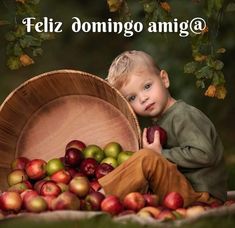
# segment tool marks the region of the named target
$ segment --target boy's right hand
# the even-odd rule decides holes
[[[150,149],[156,151],[156,152],[161,154],[162,148],[160,141],[160,134],[158,130],[155,131],[154,136],[154,140],[152,144],[148,143],[147,136],[147,130],[148,129],[144,128],[142,137],[143,147],[144,148]]]

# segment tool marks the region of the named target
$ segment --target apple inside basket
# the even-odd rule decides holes
[[[20,156],[24,156],[30,159],[37,158],[48,160],[54,157],[59,157],[64,155],[66,144],[73,139],[79,139],[88,145],[95,144],[102,147],[113,140],[121,144],[124,150],[137,151],[140,146],[140,129],[135,115],[129,105],[119,92],[113,88],[104,80],[96,76],[83,72],[71,70],[60,70],[46,73],[32,78],[24,83],[16,89],[5,99],[0,108],[0,153],[1,157],[0,168],[0,186],[1,188],[6,186],[5,178],[13,159]]]

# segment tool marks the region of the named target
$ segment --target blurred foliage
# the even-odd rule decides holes
[[[203,24],[202,30],[196,33],[190,32],[191,42],[191,46],[193,61],[184,65],[184,73],[194,74],[196,78],[196,86],[203,89],[207,88],[204,96],[215,97],[219,99],[224,99],[227,93],[225,82],[224,74],[222,70],[225,64],[219,59],[219,55],[225,52],[225,48],[220,47],[216,50],[216,39],[217,41],[219,27],[221,23],[223,15],[226,10],[234,10],[233,4],[229,4],[230,0],[210,0],[206,1],[196,0],[191,0],[191,7],[194,7],[195,4],[200,5],[200,9],[206,18],[206,28]],[[5,34],[5,38],[8,42],[6,47],[7,65],[11,70],[16,70],[23,66],[27,66],[34,63],[33,57],[41,55],[43,51],[41,47],[44,40],[51,39],[54,37],[52,33],[46,32],[35,32],[34,28],[36,23],[42,19],[39,7],[40,0],[19,0],[11,1],[3,0],[5,7],[14,14],[14,20],[5,20],[4,18],[0,21],[0,25],[8,25],[9,31]],[[177,18],[181,18],[175,8],[170,5],[170,1],[162,0],[140,0],[139,2],[142,6],[142,13],[144,16],[146,22],[168,22],[173,20],[173,13]],[[131,19],[133,12],[133,5],[125,0],[107,0],[110,12],[119,12],[119,18],[126,21]],[[22,23],[22,19],[27,17],[31,17],[34,18],[31,32],[26,31],[26,27]],[[193,26],[199,26],[199,24]]]
[[[196,4],[201,4],[201,11],[204,12],[204,18],[206,18],[206,27],[204,26],[201,31],[196,33],[190,32],[191,42],[191,46],[193,61],[184,65],[184,73],[194,74],[196,78],[196,86],[203,89],[207,88],[204,96],[215,97],[219,99],[224,99],[227,93],[225,86],[225,79],[222,70],[224,63],[218,59],[220,54],[225,53],[225,48],[220,47],[219,49],[215,49],[219,27],[223,20],[221,20],[225,10],[233,10],[233,4],[229,5],[229,1],[223,0],[211,0],[205,1],[191,1],[191,8]],[[142,4],[146,22],[167,22],[172,21],[174,12],[174,17],[181,18],[181,16],[177,10],[170,5],[170,1],[162,0],[139,0],[140,4]],[[107,0],[110,12],[118,12],[121,19],[130,20],[132,8],[130,3],[129,5],[126,0]]]
[[[31,33],[26,32],[26,26],[22,24],[22,19],[27,17],[31,17],[36,18],[35,22],[40,20],[39,9],[38,5],[40,0],[17,0],[13,1],[3,1],[3,8],[7,9],[10,13],[14,15],[13,17],[3,18],[6,20],[0,19],[0,25],[7,25],[8,30],[5,34],[5,38],[7,42],[6,48],[7,62],[7,66],[12,70],[16,70],[23,66],[27,66],[33,64],[35,61],[31,58],[42,54],[43,51],[41,47],[43,41],[47,40],[52,38],[52,34],[43,32],[41,33],[35,32],[34,29]]]
[[[71,0],[65,4],[63,1],[50,0],[52,1],[41,1],[37,4],[40,10],[40,18],[49,17],[57,21],[63,22],[63,32],[55,35],[55,39],[46,41],[41,43],[41,47],[44,51],[41,57],[36,58],[30,55],[30,51],[25,53],[38,63],[22,67],[16,71],[9,70],[5,63],[7,62],[6,49],[8,42],[5,37],[10,28],[9,25],[0,26],[0,99],[1,103],[9,93],[27,79],[45,72],[61,69],[74,69],[88,72],[99,76],[105,78],[107,74],[109,66],[114,58],[123,51],[135,49],[145,51],[151,55],[162,68],[168,71],[171,82],[171,94],[177,99],[182,99],[202,110],[212,121],[215,125],[224,143],[226,159],[229,169],[230,177],[229,188],[235,190],[234,181],[234,172],[230,171],[235,169],[235,160],[231,158],[235,151],[235,122],[234,118],[235,114],[235,80],[233,67],[235,55],[234,29],[235,25],[234,16],[234,11],[230,10],[225,13],[216,38],[217,47],[223,47],[227,51],[221,55],[221,60],[224,64],[223,70],[226,80],[226,88],[228,92],[225,100],[212,99],[201,95],[201,91],[195,88],[195,83],[191,76],[184,72],[184,67],[192,57],[191,48],[192,41],[181,37],[176,33],[170,33],[166,35],[157,33],[149,33],[145,31],[140,33],[136,33],[131,37],[124,37],[123,34],[109,33],[75,33],[71,31],[72,17],[78,17],[83,21],[107,21],[108,17],[114,20],[119,20],[119,16],[114,12],[109,12],[109,6],[106,2],[94,1]],[[187,20],[194,17],[203,16],[203,12],[200,4],[193,3],[187,0],[173,1],[168,1],[171,7],[171,12],[175,11],[182,20]],[[141,3],[134,1],[128,1],[129,9],[125,7],[124,12],[129,12],[134,21],[145,21],[145,14]],[[0,22],[4,18],[5,21],[14,21],[15,16],[13,11],[5,6],[12,2],[12,0],[0,0]],[[213,93],[213,87],[208,92]]]

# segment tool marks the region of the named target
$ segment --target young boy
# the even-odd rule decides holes
[[[196,201],[204,202],[209,204],[213,202],[222,202],[226,200],[226,177],[225,166],[223,160],[223,147],[215,128],[209,119],[200,111],[194,107],[187,104],[181,100],[175,100],[170,94],[168,90],[170,84],[167,72],[159,68],[148,54],[140,51],[126,51],[117,57],[110,66],[109,73],[107,79],[109,83],[120,91],[130,104],[137,115],[142,116],[149,117],[158,125],[165,129],[168,137],[166,146],[162,148],[159,138],[159,131],[155,132],[153,143],[149,144],[146,137],[146,129],[143,130],[143,148],[109,174],[98,180],[106,194],[115,194],[122,198],[130,192],[137,191],[144,193],[149,189],[159,196],[161,201],[168,192],[175,191],[180,193],[184,199],[184,206],[187,206]]]

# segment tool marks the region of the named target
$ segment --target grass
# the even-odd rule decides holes
[[[0,227],[3,228],[44,228],[140,228],[167,227],[172,228],[176,227],[183,228],[222,228],[220,227],[226,228],[235,227],[235,215],[228,215],[221,217],[222,216],[215,217],[211,217],[198,220],[195,223],[185,224],[178,226],[171,222],[163,223],[160,225],[142,225],[138,223],[131,222],[123,223],[119,223],[112,220],[110,216],[104,215],[99,215],[101,216],[96,216],[89,219],[73,220],[43,221],[39,221],[34,219],[26,218],[28,219],[22,218],[17,218],[4,220],[0,221]]]

